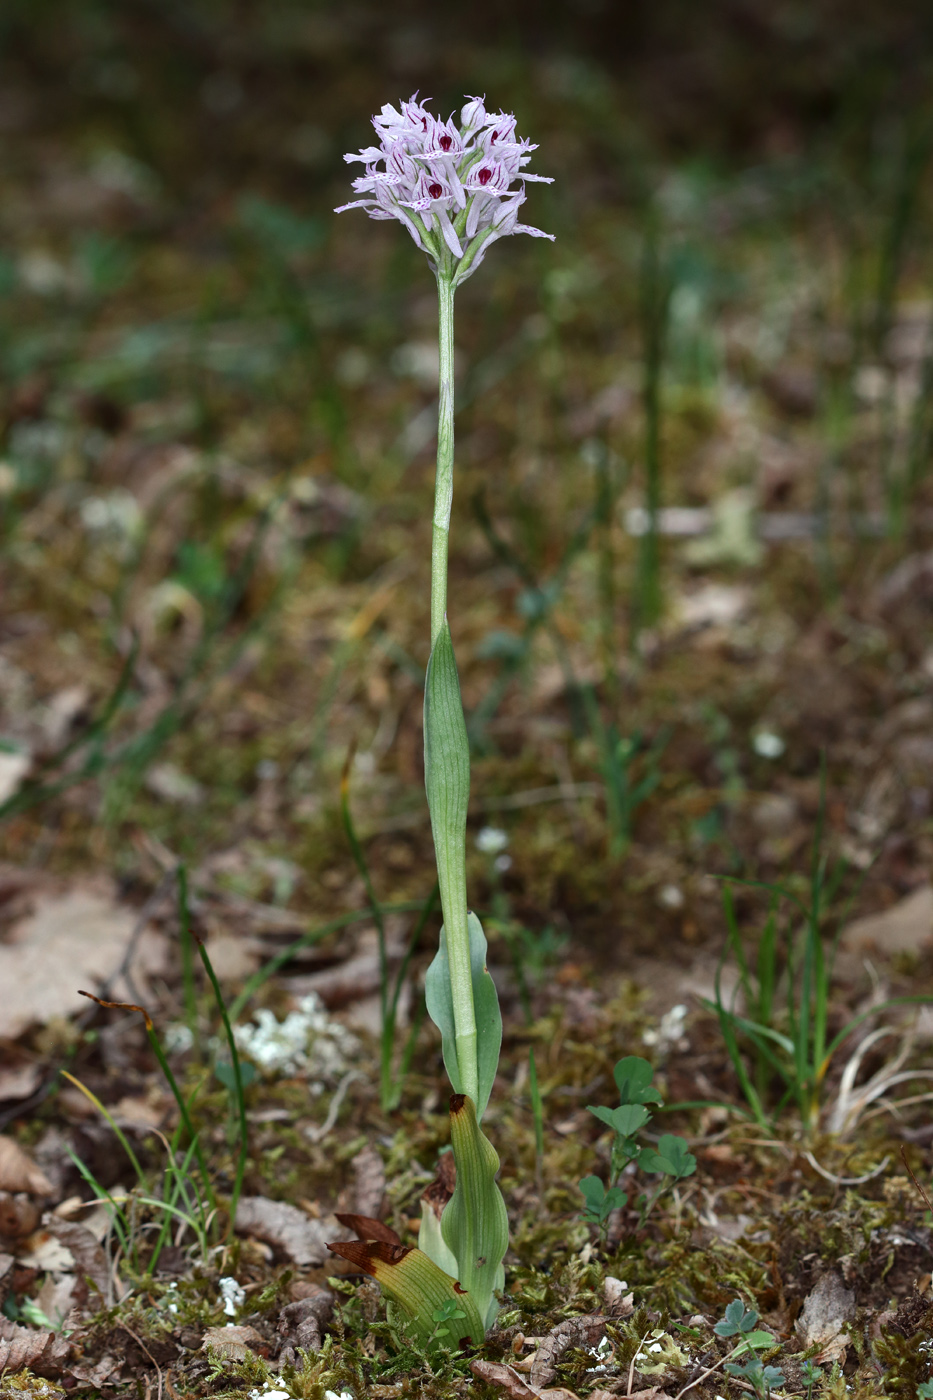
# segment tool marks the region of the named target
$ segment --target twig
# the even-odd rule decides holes
[[[139,1336],[123,1322],[119,1322],[118,1327],[129,1335],[137,1344],[153,1364],[156,1370],[158,1379],[158,1385],[157,1400],[162,1400],[162,1371],[152,1354]]]
[[[641,1352],[642,1347],[650,1334],[650,1329],[642,1338],[633,1355],[628,1374],[627,1383],[627,1391],[631,1395],[634,1379],[634,1373],[637,1360]]]
[[[933,1213],[933,1205],[928,1194],[919,1182],[910,1166],[907,1158],[905,1145],[901,1144],[900,1153],[905,1168],[918,1192],[929,1210]]]
[[[311,1126],[305,1129],[306,1136],[314,1143],[321,1141],[334,1127],[342,1102],[350,1083],[357,1079],[366,1078],[360,1070],[351,1070],[342,1079],[332,1098],[328,1113],[323,1123],[319,1126]]]
[[[877,1177],[884,1171],[890,1160],[890,1154],[887,1154],[878,1166],[865,1174],[856,1178],[837,1176],[821,1166],[810,1151],[805,1151],[802,1155],[812,1168],[822,1177],[833,1184],[851,1186],[862,1184]]]

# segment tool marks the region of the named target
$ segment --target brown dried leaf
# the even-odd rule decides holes
[[[453,1194],[456,1184],[456,1164],[452,1152],[445,1152],[439,1157],[436,1177],[425,1189],[421,1197],[422,1204],[430,1207],[439,1221],[443,1211]]]
[[[585,1348],[596,1347],[605,1335],[606,1318],[598,1313],[570,1318],[559,1324],[544,1338],[535,1355],[530,1372],[531,1386],[536,1389],[546,1386],[554,1377],[558,1361],[563,1352],[571,1346]]]
[[[57,1375],[71,1352],[71,1343],[66,1337],[57,1336],[51,1332],[39,1332],[0,1317],[0,1372],[14,1372],[27,1368],[39,1375]]]
[[[44,1223],[47,1231],[69,1250],[74,1260],[73,1270],[81,1280],[89,1280],[97,1292],[105,1298],[110,1282],[109,1271],[105,1252],[93,1233],[83,1224],[65,1220],[50,1214],[45,1217]]]
[[[380,1241],[393,1245],[401,1245],[401,1238],[395,1231],[378,1220],[365,1215],[344,1213],[337,1213],[335,1218],[355,1234],[360,1241]]]
[[[81,986],[93,988],[118,971],[137,923],[137,911],[117,903],[111,887],[89,883],[62,893],[39,893],[32,913],[14,923],[0,947],[0,986],[16,986],[16,995],[0,1001],[0,1035],[14,1040],[33,1023],[47,1023],[51,1017],[72,1015],[84,1005],[77,991]],[[146,972],[161,970],[166,962],[167,939],[150,929],[137,942],[133,971],[143,997],[146,991]],[[113,999],[123,999],[128,989],[121,978],[112,987]]]
[[[43,1074],[41,1067],[35,1063],[26,1061],[14,1065],[0,1066],[0,1101],[19,1101],[31,1097],[38,1089],[42,1082]]]
[[[490,1384],[502,1388],[511,1400],[538,1400],[537,1393],[509,1366],[480,1359],[470,1362],[470,1368],[474,1375]]]
[[[82,1388],[99,1388],[108,1382],[113,1384],[120,1380],[124,1362],[123,1357],[117,1357],[107,1352],[96,1362],[82,1362],[68,1366],[67,1375],[82,1383]]]
[[[0,1236],[10,1239],[19,1239],[31,1233],[38,1225],[40,1214],[38,1207],[31,1201],[26,1193],[13,1194],[5,1191],[0,1191]]]
[[[317,1351],[321,1346],[321,1326],[333,1309],[334,1295],[327,1290],[319,1289],[315,1295],[296,1300],[284,1306],[279,1314],[277,1329],[282,1339],[282,1351],[294,1354],[294,1350]]]
[[[373,1147],[367,1145],[351,1161],[354,1177],[354,1210],[361,1217],[377,1217],[381,1209],[386,1183],[384,1164],[380,1155]]]
[[[240,1361],[245,1359],[250,1350],[267,1352],[267,1345],[262,1335],[250,1326],[220,1326],[208,1328],[203,1335],[201,1349],[205,1352],[209,1350],[227,1359]]]
[[[815,1359],[818,1364],[843,1359],[848,1347],[848,1338],[844,1333],[845,1324],[855,1318],[855,1292],[845,1287],[842,1277],[833,1270],[822,1276],[806,1298],[797,1325],[797,1332],[805,1349],[817,1346],[821,1348]]]
[[[54,1193],[52,1185],[41,1170],[13,1139],[0,1134],[0,1190],[16,1193],[27,1192],[41,1196],[50,1196]]]
[[[323,1264],[327,1258],[327,1242],[335,1233],[334,1224],[325,1220],[311,1220],[301,1210],[287,1203],[273,1201],[263,1197],[242,1197],[238,1204],[235,1223],[237,1231],[253,1236],[285,1252],[298,1267]]]

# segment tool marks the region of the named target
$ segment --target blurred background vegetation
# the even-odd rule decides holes
[[[338,815],[339,775],[352,745],[351,806],[380,897],[423,899],[434,878],[420,757],[436,378],[434,287],[422,258],[397,227],[330,211],[349,196],[343,152],[367,143],[369,114],[417,89],[446,114],[474,92],[512,112],[554,185],[532,187],[527,216],[558,240],[503,242],[458,298],[458,465],[450,608],[474,747],[473,892],[535,965],[572,935],[625,957],[664,938],[691,945],[723,930],[713,871],[787,880],[805,869],[819,798],[819,752],[827,752],[829,839],[867,878],[865,907],[892,902],[922,881],[931,853],[929,720],[931,563],[931,13],[925,0],[653,0],[441,5],[222,0],[6,0],[0,11],[0,767],[5,783],[0,855],[66,872],[105,867],[141,895],[174,857],[241,897],[326,919],[363,903],[363,887]]]

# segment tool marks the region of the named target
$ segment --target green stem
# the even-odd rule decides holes
[[[438,273],[439,327],[439,384],[438,439],[432,545],[431,612],[431,644],[433,652],[446,621],[449,532],[453,492],[454,438],[454,302],[455,288],[452,276]],[[455,868],[451,870],[449,861],[439,861],[438,873],[446,936],[458,1063],[463,1091],[477,1104],[479,1099],[476,1020],[474,1006],[466,898],[465,853],[461,847],[453,853]]]
[[[438,275],[439,316],[439,395],[437,460],[432,545],[431,615],[431,644],[433,649],[446,615],[448,543],[453,491],[454,429],[454,355],[453,336],[455,291],[452,279]]]

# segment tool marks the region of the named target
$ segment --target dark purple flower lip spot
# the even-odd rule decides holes
[[[478,180],[481,186],[485,186],[491,178],[492,174],[491,170],[487,168],[483,168],[478,173]]]
[[[439,144],[442,150],[449,151],[452,145],[452,138],[446,134],[445,136],[441,137]]]
[[[437,183],[432,183],[428,188],[428,193],[432,199],[438,199],[442,197],[443,191],[442,186]]]

